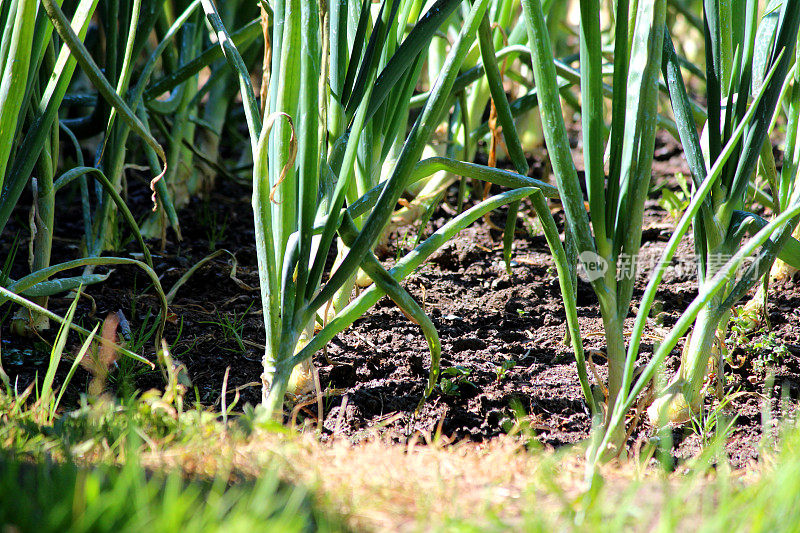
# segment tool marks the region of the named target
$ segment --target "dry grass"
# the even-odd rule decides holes
[[[312,490],[321,506],[345,517],[347,524],[355,530],[380,531],[422,531],[446,529],[454,524],[470,524],[478,530],[528,528],[532,525],[557,524],[561,527],[573,525],[583,491],[584,462],[578,450],[529,452],[516,438],[499,438],[486,443],[424,444],[419,441],[404,445],[373,439],[354,445],[343,439],[322,443],[309,434],[291,437],[264,432],[243,443],[219,441],[145,454],[142,460],[146,466],[179,468],[191,474],[209,475],[230,470],[238,476],[256,476],[268,466],[277,467],[288,482],[303,484]],[[623,524],[642,531],[658,526],[661,506],[679,486],[686,490],[686,482],[678,475],[665,478],[657,468],[638,468],[631,462],[604,467],[603,509]],[[689,493],[701,494],[713,480],[692,484]],[[682,523],[700,509],[688,509]]]
[[[494,516],[510,522],[523,513],[523,497],[543,462],[536,454],[527,453],[518,442],[511,439],[497,439],[485,445],[466,442],[447,446],[414,444],[400,445],[373,439],[354,445],[345,440],[322,443],[310,436],[288,437],[272,434],[262,434],[243,444],[221,442],[216,446],[196,444],[182,448],[143,454],[142,461],[148,467],[178,468],[195,475],[209,475],[229,469],[239,474],[257,476],[266,465],[278,466],[287,480],[308,486],[317,494],[321,504],[334,509],[346,517],[349,525],[356,529],[404,531],[418,530],[425,524],[432,526],[448,520]]]
[[[355,447],[342,440],[326,446],[312,445],[300,446],[297,465],[314,465],[313,469],[303,472],[297,470],[307,484],[316,487],[349,518],[352,526],[378,530],[412,531],[420,529],[423,524],[436,525],[450,519],[469,519],[495,515],[507,522],[521,515],[523,495],[541,463],[510,440],[495,441],[485,446],[468,443],[443,447],[437,446],[402,446],[373,440]],[[259,453],[257,444],[253,451]]]

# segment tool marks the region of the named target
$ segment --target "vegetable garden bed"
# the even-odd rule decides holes
[[[539,442],[556,448],[589,438],[590,422],[579,386],[572,349],[564,343],[565,317],[554,269],[544,238],[535,232],[534,220],[523,218],[518,225],[512,273],[504,271],[501,233],[482,221],[464,230],[403,284],[431,316],[443,341],[442,380],[419,414],[413,415],[425,386],[430,359],[424,336],[387,297],[314,358],[323,392],[323,440],[337,434],[356,442],[379,435],[400,442],[437,433],[451,441],[468,440],[481,441],[530,426]],[[209,254],[209,240],[214,237],[217,249],[236,250],[237,265],[233,281],[229,255],[220,256],[199,269],[176,294],[165,335],[196,390],[186,396],[218,410],[227,369],[226,397],[229,407],[239,391],[239,405],[259,402],[260,347],[264,332],[255,291],[246,289],[257,285],[251,219],[246,212],[247,190],[234,184],[224,184],[207,200],[196,199],[180,216],[188,229],[181,244],[172,242],[154,257],[163,286],[170,287],[190,268]],[[719,413],[737,418],[725,446],[733,467],[749,467],[757,460],[763,437],[762,410],[767,393],[773,413],[794,416],[794,403],[780,405],[783,394],[795,398],[800,390],[800,289],[792,281],[774,288],[768,311],[774,334],[760,333],[751,337],[750,362],[735,370],[726,365],[727,396],[733,398]],[[146,289],[147,279],[133,267],[117,267],[106,283],[86,290],[92,300],[81,300],[78,316],[101,317],[121,309],[136,337],[152,329],[158,301]],[[660,317],[649,324],[643,344],[648,351],[697,294],[696,283],[681,266],[692,254],[691,240],[687,236],[658,293]],[[47,364],[47,346],[12,337],[3,340],[4,368],[23,390]],[[587,283],[578,284],[579,320],[598,375],[605,380],[604,344],[596,299]],[[657,260],[675,223],[654,198],[646,204],[642,261]],[[654,174],[676,187],[674,173],[685,171],[680,146],[664,134],[657,141]],[[124,381],[128,391],[164,387],[160,372],[134,368],[123,360],[112,378]],[[692,458],[701,450],[704,429],[690,424],[674,431],[676,459]],[[397,246],[411,246],[420,229],[417,225],[398,230],[380,256],[388,268],[393,264]],[[295,423],[318,425],[318,403],[312,393],[289,405],[302,405],[292,413]],[[78,395],[92,381],[90,372],[80,369],[66,395],[65,407],[77,405]],[[653,435],[654,429],[642,418],[627,441],[632,448],[641,448]],[[424,231],[428,235],[446,220],[448,207],[436,211]],[[55,237],[68,244],[73,228],[65,222]],[[666,363],[668,374],[677,369],[681,344]],[[55,312],[65,312],[69,299],[52,301]],[[636,287],[634,306],[649,272],[644,270]],[[55,382],[58,386],[69,368],[62,364]],[[557,222],[564,219],[557,203],[551,204]],[[62,221],[74,216],[74,209],[58,213]],[[12,225],[1,241],[9,244],[11,233],[19,229]],[[774,377],[772,389],[763,388],[768,374]],[[710,398],[706,405],[711,412],[720,402]],[[131,198],[146,208],[147,196]],[[492,216],[493,223],[502,223],[504,212]],[[151,345],[143,341],[143,349],[153,358]],[[547,168],[532,160],[532,166],[542,173]],[[779,359],[768,360],[783,345]],[[20,262],[13,271],[25,271]]]

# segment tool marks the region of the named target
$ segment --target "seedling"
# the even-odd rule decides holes
[[[516,365],[516,362],[512,360],[503,360],[500,364],[495,366],[496,382],[502,381],[506,376],[509,370],[513,369]]]
[[[701,446],[705,448],[716,442],[725,443],[732,432],[736,422],[737,416],[731,416],[725,413],[730,409],[732,401],[745,393],[736,391],[728,393],[710,409],[704,409],[702,413],[692,418],[691,426],[695,434],[699,436],[701,441]]]
[[[747,314],[733,316],[730,322],[730,331],[725,343],[730,349],[728,357],[732,366],[737,366],[750,362],[754,372],[760,372],[780,364],[789,353],[788,348],[778,339],[776,332],[768,330],[767,326],[762,326],[753,332],[752,321]],[[738,357],[734,358],[738,353]]]
[[[218,243],[223,241],[227,238],[228,223],[228,219],[227,215],[221,217],[216,210],[211,208],[208,200],[203,202],[200,212],[200,222],[206,229],[206,235],[208,243],[208,247],[209,251],[215,251]]]
[[[247,351],[243,341],[244,320],[252,307],[254,303],[251,303],[244,312],[240,313],[235,312],[231,313],[227,313],[217,312],[217,321],[203,321],[202,324],[212,324],[217,326],[222,330],[224,341],[233,341],[237,344],[239,353],[243,353]],[[236,351],[229,348],[223,348],[230,351]]]
[[[472,371],[468,368],[458,365],[447,368],[441,371],[442,376],[439,387],[443,395],[448,396],[459,396],[461,392],[459,387],[467,384],[474,387],[474,384],[468,379]]]
[[[687,180],[683,173],[679,172],[675,174],[675,178],[678,183],[679,191],[674,191],[665,185],[660,188],[661,196],[657,203],[667,212],[674,221],[679,221],[683,213],[688,206],[691,198],[691,194]]]

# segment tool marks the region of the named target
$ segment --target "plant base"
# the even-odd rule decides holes
[[[681,379],[673,380],[657,399],[651,404],[647,411],[650,421],[653,426],[658,427],[664,423],[676,425],[684,424],[690,421],[700,409],[702,402],[702,396],[698,396],[693,403],[688,401],[684,392],[684,388],[686,384],[685,380]]]

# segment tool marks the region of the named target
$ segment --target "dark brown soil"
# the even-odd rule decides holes
[[[579,388],[572,350],[564,344],[565,318],[558,283],[545,241],[523,208],[511,274],[503,266],[500,234],[482,221],[464,231],[403,283],[434,320],[443,344],[442,368],[444,379],[415,419],[411,416],[423,392],[431,360],[422,333],[386,298],[315,357],[322,387],[328,393],[324,402],[324,435],[341,431],[355,441],[377,430],[390,439],[405,440],[411,431],[430,435],[438,432],[452,439],[486,440],[507,431],[521,415],[541,443],[556,447],[586,439],[590,424]],[[180,215],[185,239],[180,243],[168,240],[165,251],[154,253],[155,268],[166,291],[186,270],[209,253],[209,239],[216,237],[216,247],[236,252],[238,284],[230,277],[230,262],[223,256],[201,268],[176,295],[166,333],[174,354],[186,367],[196,391],[188,394],[206,406],[218,406],[226,368],[230,367],[228,405],[238,388],[241,404],[259,402],[263,329],[258,292],[244,289],[258,285],[248,191],[242,186],[224,182],[207,202],[196,201]],[[774,414],[779,397],[797,398],[800,378],[800,290],[791,283],[774,291],[768,312],[778,341],[789,349],[784,359],[762,368],[749,363],[738,369],[726,368],[728,387],[745,393],[735,397],[726,413],[739,415],[726,448],[734,465],[744,466],[757,457],[762,435],[761,409],[766,391]],[[138,339],[148,314],[157,313],[157,301],[144,274],[130,267],[116,267],[106,283],[88,287],[76,314],[85,325],[121,309]],[[9,306],[3,307],[2,365],[20,391],[45,370],[54,331],[35,341],[9,335]],[[648,328],[643,344],[644,357],[697,293],[694,279],[669,270],[658,296],[664,314]],[[602,323],[594,294],[587,283],[578,286],[579,313],[585,345],[600,376],[604,376]],[[672,232],[672,219],[652,200],[647,207],[642,252],[644,259],[657,257]],[[120,393],[162,386],[161,374],[121,360],[108,386]],[[54,262],[77,258],[77,208],[68,206],[60,211]],[[655,180],[660,183],[684,168],[679,147],[661,137],[656,153]],[[674,430],[677,458],[696,455],[701,441],[700,432],[689,427]],[[75,405],[91,378],[85,370],[77,372],[64,405]],[[25,221],[28,214],[21,209],[0,242],[6,250],[18,229],[26,245]],[[652,430],[643,419],[634,429],[630,442],[633,447],[650,438]],[[424,231],[428,234],[452,216],[440,209]],[[14,279],[26,273],[24,245],[11,272]],[[316,402],[297,410],[300,418],[314,421],[318,416]],[[143,190],[131,203],[147,206],[144,186],[132,181],[128,190]],[[71,299],[51,298],[51,309],[63,315]],[[400,245],[412,242],[418,228],[411,228],[396,241]],[[680,351],[676,349],[667,364],[667,373],[675,372]],[[681,244],[682,260],[693,254],[690,239]],[[152,338],[143,343],[142,352],[153,358]],[[391,263],[399,251],[391,246],[382,259]],[[764,390],[766,372],[774,373],[774,387]],[[634,300],[640,296],[647,277],[641,275]],[[62,379],[71,362],[63,361],[56,383]],[[563,218],[557,203],[552,205],[557,222]],[[120,256],[137,250],[130,244]],[[502,212],[492,218],[502,226]]]

